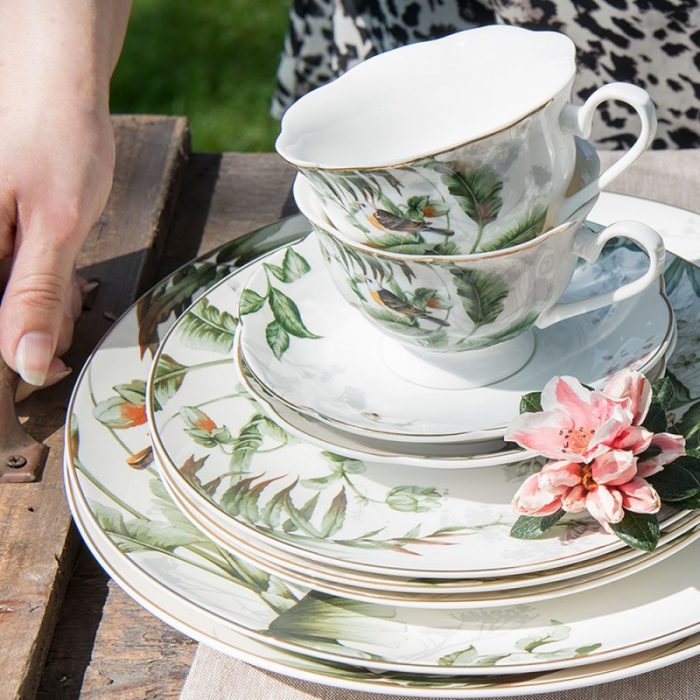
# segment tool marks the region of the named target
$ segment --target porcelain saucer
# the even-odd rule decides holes
[[[346,457],[381,464],[395,465],[399,463],[405,466],[435,469],[469,469],[513,464],[517,462],[525,463],[534,457],[533,453],[505,442],[501,438],[465,444],[459,443],[414,443],[357,435],[313,418],[293,409],[273,395],[257,380],[248,367],[240,352],[240,336],[238,332],[234,341],[234,354],[239,381],[255,399],[269,417],[290,434],[322,449],[329,449]],[[665,374],[667,361],[675,346],[676,333],[675,328],[667,351],[645,373],[652,382]]]
[[[508,424],[517,415],[520,398],[526,392],[540,390],[554,374],[574,375],[587,385],[601,386],[612,373],[626,366],[646,371],[658,361],[670,344],[674,317],[661,282],[633,298],[535,331],[535,350],[529,362],[511,377],[485,387],[448,390],[431,388],[407,380],[392,370],[392,358],[404,355],[406,350],[371,326],[340,296],[326,270],[315,238],[310,237],[266,257],[246,286],[241,298],[241,354],[254,377],[269,393],[292,409],[338,429],[361,436],[417,443],[472,443],[501,438]],[[579,266],[564,296],[565,301],[575,300],[635,278],[648,266],[646,256],[635,247],[612,243],[596,264]],[[279,272],[290,268],[290,275]]]

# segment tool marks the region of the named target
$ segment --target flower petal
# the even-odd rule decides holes
[[[593,462],[591,466],[591,474],[594,481],[599,485],[606,484],[612,486],[623,484],[634,478],[637,474],[636,458],[631,452],[622,450],[611,450],[597,457]]]
[[[579,484],[571,489],[561,500],[561,505],[564,510],[568,512],[579,513],[586,509],[586,499],[588,492],[582,484]]]
[[[685,455],[685,440],[683,436],[670,433],[655,433],[651,441],[651,447],[656,447],[662,451],[655,456],[640,461],[637,466],[637,475],[641,477],[647,477],[662,470],[663,466],[672,462],[679,457]]]
[[[653,433],[639,426],[633,425],[619,433],[613,441],[611,447],[618,450],[627,450],[636,455],[649,448],[653,437]]]
[[[622,504],[625,509],[639,513],[655,513],[659,511],[661,506],[660,497],[656,491],[645,479],[637,477],[625,484],[620,485],[618,488],[622,495]]]
[[[559,496],[548,491],[539,484],[539,473],[528,477],[515,495],[511,504],[514,511],[523,515],[540,517],[555,513],[561,507],[561,500]]]
[[[555,377],[547,383],[542,392],[541,404],[545,411],[561,411],[570,417],[572,426],[578,428],[591,429],[591,391],[585,388],[577,379],[567,376]]]
[[[546,464],[539,473],[539,482],[541,487],[545,488],[551,492],[560,495],[564,494],[572,487],[581,484],[581,465],[579,464],[567,461],[557,461]]]
[[[595,490],[588,492],[586,499],[586,507],[591,515],[602,524],[621,522],[624,516],[624,511],[622,505],[622,494],[615,488],[609,489],[605,486],[600,485]]]
[[[612,398],[630,398],[634,424],[639,425],[644,419],[648,411],[652,396],[651,384],[643,374],[635,370],[625,369],[614,375],[603,389],[603,393]]]
[[[561,411],[551,411],[547,412],[525,413],[518,416],[505,433],[505,440],[515,442],[522,447],[535,451],[539,454],[551,459],[563,459],[580,462],[584,461],[584,457],[569,452],[565,445],[567,441],[566,433],[570,430],[572,423],[568,415]]]
[[[594,436],[589,445],[589,450],[588,455],[589,460],[601,453],[612,446],[621,434],[623,434],[632,425],[633,413],[628,409],[629,403],[627,400],[622,404],[615,404],[604,422],[598,427]],[[603,450],[600,446],[604,446]]]

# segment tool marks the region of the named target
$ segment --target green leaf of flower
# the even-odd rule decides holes
[[[244,315],[256,312],[262,308],[265,302],[265,298],[251,289],[245,288],[242,293],[239,303],[239,311],[240,315]]]
[[[542,412],[543,410],[541,400],[542,392],[531,392],[522,396],[519,407],[519,413]]]
[[[656,490],[663,502],[668,502],[672,504],[677,501],[682,501],[700,494],[700,460],[687,456],[682,456],[665,466],[663,470],[648,477],[648,481]]]
[[[480,246],[479,252],[488,252],[502,249],[522,244],[534,238],[541,233],[545,223],[547,212],[545,207],[537,206],[523,219],[491,241]]]
[[[642,514],[636,513],[626,510],[623,519],[618,523],[611,523],[610,527],[615,534],[622,540],[631,547],[645,551],[652,551],[656,548],[659,538],[659,529],[658,520],[656,514]]]
[[[289,283],[298,279],[310,271],[311,267],[304,257],[297,253],[292,247],[288,247],[284,256],[282,265],[285,278],[283,281]]]
[[[679,424],[676,426],[678,430],[685,438],[687,447],[696,447],[700,445],[700,401],[690,407],[683,416]]]
[[[269,294],[270,307],[277,322],[290,334],[297,337],[315,339],[321,337],[309,331],[302,322],[300,311],[293,300],[274,287],[270,287]]]
[[[659,402],[655,396],[650,403],[649,410],[642,424],[644,428],[653,433],[665,432],[668,426],[666,412],[660,401]]]
[[[196,349],[210,350],[224,354],[228,354],[231,350],[238,321],[232,314],[218,309],[211,305],[205,297],[192,307],[182,318],[179,328],[180,335],[185,346]]]
[[[266,338],[268,345],[277,359],[279,360],[289,347],[290,341],[289,335],[283,327],[276,321],[273,321],[268,324],[265,330]]]
[[[653,383],[652,387],[655,400],[659,402],[665,410],[669,411],[684,405],[692,401],[688,388],[681,382],[668,370],[666,375]]]
[[[548,531],[564,516],[565,512],[561,509],[551,515],[540,517],[520,516],[513,525],[510,532],[510,536],[520,539],[535,539]]]
[[[453,267],[450,271],[454,278],[457,293],[461,299],[464,310],[475,325],[475,330],[486,324],[492,323],[500,316],[504,309],[504,301],[509,293],[509,288],[498,274],[471,269],[464,269]]]

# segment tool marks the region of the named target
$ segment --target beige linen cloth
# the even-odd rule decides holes
[[[182,700],[379,700],[388,696],[347,690],[293,679],[259,669],[200,644],[181,695]],[[700,213],[700,150],[683,151],[658,151],[646,153],[614,182],[609,190],[660,201]],[[698,700],[700,696],[700,657],[636,677],[576,690],[546,693],[529,696],[533,700]],[[616,153],[603,153],[601,159],[604,167],[620,156]]]

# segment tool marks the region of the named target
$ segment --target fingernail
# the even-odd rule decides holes
[[[19,374],[26,383],[36,386],[41,386],[45,383],[54,350],[53,340],[49,334],[37,331],[25,333],[19,341],[16,352],[15,360]]]
[[[50,386],[59,382],[71,374],[73,370],[69,367],[65,367],[60,371],[47,377],[46,386]]]
[[[80,284],[81,292],[84,296],[88,294],[97,289],[100,285],[99,280],[95,279],[87,280],[83,283],[85,284]]]

